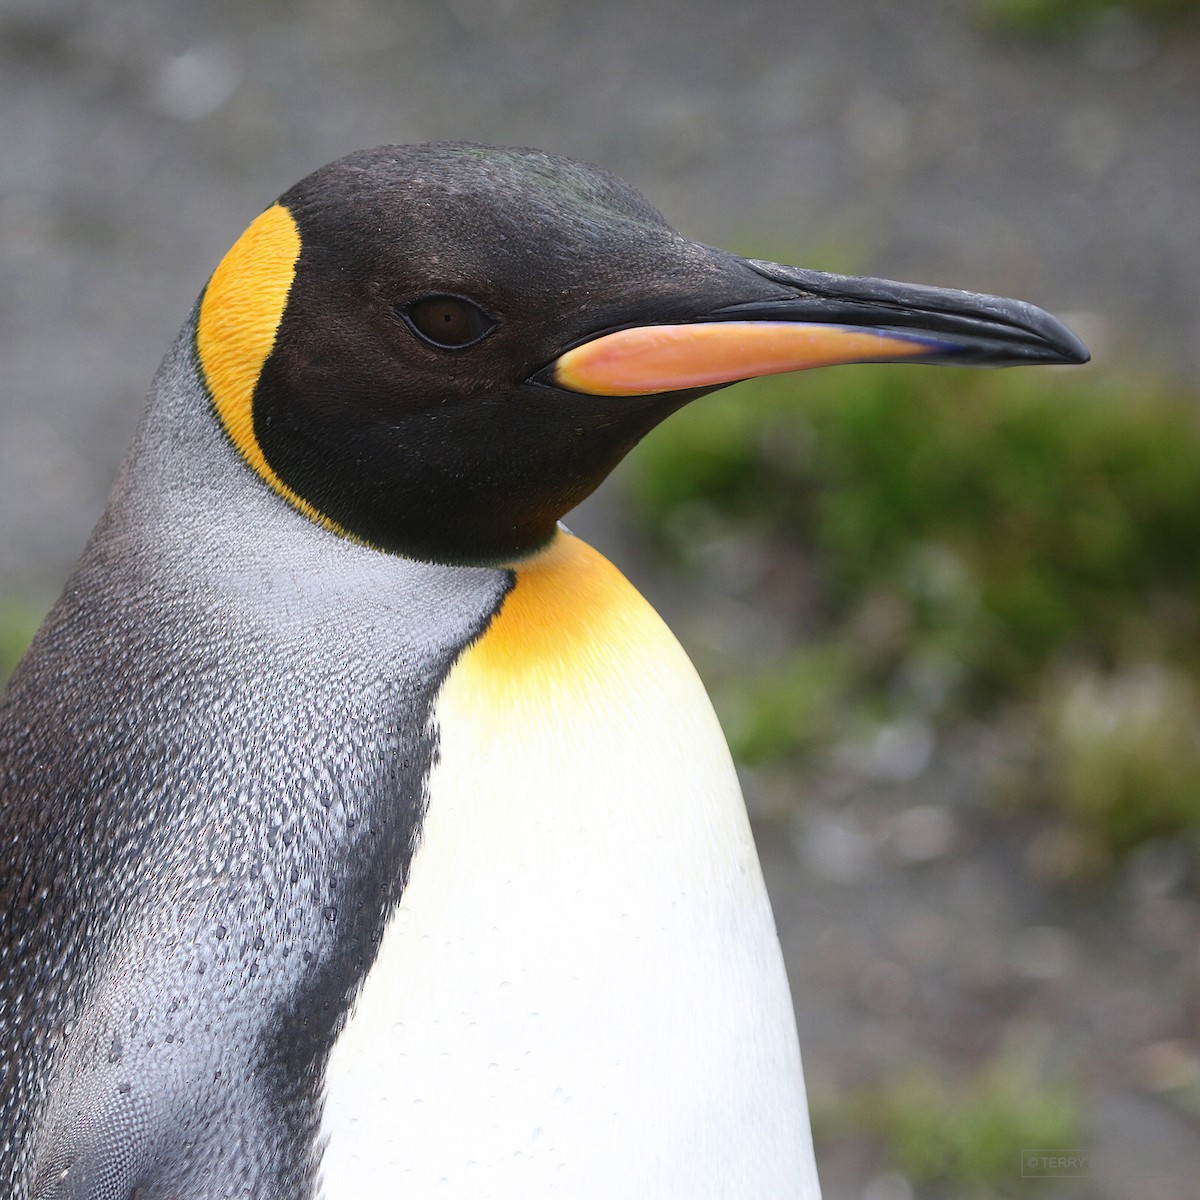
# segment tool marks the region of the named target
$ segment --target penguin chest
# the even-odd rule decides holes
[[[327,1069],[322,1178],[326,1200],[436,1194],[467,1197],[807,1195],[811,1150],[794,1020],[782,960],[742,799],[721,731],[692,665],[656,614],[600,555],[566,534],[525,568],[488,632],[463,654],[442,687],[434,713],[440,750],[408,884]]]

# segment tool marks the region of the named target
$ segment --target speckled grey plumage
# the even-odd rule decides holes
[[[83,559],[0,703],[0,1191],[13,1200],[214,1200],[218,1197],[295,1200],[311,1194],[322,1063],[353,986],[372,957],[385,913],[399,895],[422,811],[424,782],[437,749],[429,718],[433,694],[458,651],[485,627],[511,582],[505,571],[430,566],[378,553],[323,531],[288,507],[242,463],[215,424],[197,377],[193,314],[156,380],[143,425]]]

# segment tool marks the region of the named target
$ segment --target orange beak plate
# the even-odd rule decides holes
[[[605,334],[564,353],[552,366],[556,385],[578,393],[608,396],[632,396],[686,389],[714,387],[750,378],[838,364],[905,360],[924,355],[945,353],[950,347],[936,338],[822,323],[759,320],[641,326]]]

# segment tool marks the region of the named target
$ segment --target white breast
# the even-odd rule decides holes
[[[818,1192],[794,1021],[781,955],[736,777],[709,701],[686,656],[650,608],[598,554],[562,536],[533,571],[525,572],[490,633],[456,665],[437,702],[442,755],[430,781],[428,811],[408,886],[327,1070],[322,1175],[326,1200],[438,1196],[483,1197],[817,1197]]]

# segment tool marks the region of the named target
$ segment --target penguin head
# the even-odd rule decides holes
[[[437,562],[491,564],[516,561],[549,541],[559,518],[586,497],[648,430],[698,395],[754,375],[853,361],[1007,363],[1086,361],[1086,352],[1070,332],[1038,308],[992,297],[837,276],[743,258],[685,239],[636,191],[606,171],[536,151],[438,143],[351,154],[303,179],[254,222],[218,267],[200,300],[196,352],[216,418],[242,457],[280,496],[312,520],[383,551]]]

